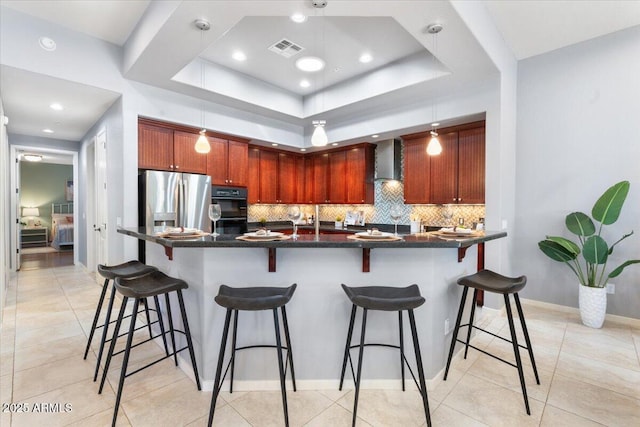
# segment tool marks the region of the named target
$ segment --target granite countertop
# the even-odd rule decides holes
[[[190,248],[225,247],[255,247],[278,248],[316,248],[320,247],[333,248],[458,248],[468,247],[480,243],[505,237],[507,233],[503,231],[485,231],[473,236],[452,238],[448,237],[441,237],[432,233],[401,234],[399,229],[399,234],[402,240],[380,241],[373,241],[349,239],[347,234],[320,234],[316,240],[315,234],[299,235],[297,239],[292,239],[273,241],[248,241],[235,239],[240,235],[232,234],[226,234],[215,237],[208,235],[196,238],[182,239],[165,238],[155,235],[153,230],[148,230],[143,227],[137,228],[119,228],[117,232],[143,240],[154,242],[169,248],[186,247]],[[354,232],[365,230],[367,227],[357,229],[350,227]]]

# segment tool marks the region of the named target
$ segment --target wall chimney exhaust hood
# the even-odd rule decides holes
[[[377,167],[375,179],[378,180],[394,180],[401,181],[401,139],[391,139],[389,140],[381,141],[377,143],[376,153],[377,159]]]

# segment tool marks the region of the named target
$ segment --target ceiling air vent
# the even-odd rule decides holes
[[[297,44],[287,39],[283,38],[269,47],[268,50],[276,53],[286,58],[290,58],[305,49]]]

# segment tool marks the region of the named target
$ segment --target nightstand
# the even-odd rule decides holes
[[[22,248],[34,246],[48,246],[48,228],[44,227],[25,227],[20,230],[21,234],[21,246]]]

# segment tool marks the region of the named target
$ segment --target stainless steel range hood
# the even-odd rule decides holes
[[[378,180],[401,180],[401,139],[391,139],[389,140],[381,141],[377,143],[376,153],[377,159],[377,165],[375,179]]]

